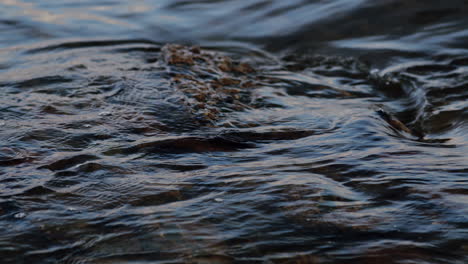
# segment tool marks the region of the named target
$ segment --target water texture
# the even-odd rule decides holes
[[[261,0],[57,1],[2,0],[0,4],[0,263],[410,263],[468,263],[468,2],[463,0],[432,1],[298,0],[285,1]],[[201,46],[193,48],[175,47],[175,53],[194,57],[191,62],[173,63],[167,43]]]

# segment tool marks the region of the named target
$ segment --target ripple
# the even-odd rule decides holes
[[[54,171],[59,170],[63,170],[85,162],[87,161],[99,159],[97,156],[86,154],[80,154],[82,155],[77,155],[75,156],[62,158],[58,160],[47,165],[45,165],[39,168],[45,168]]]
[[[422,10],[420,3],[369,3],[342,1],[335,3],[291,3],[260,1],[246,4],[229,1],[159,3],[157,8],[141,8],[136,4],[83,3],[79,14],[91,12],[97,25],[79,23],[83,34],[80,38],[68,38],[77,28],[69,25],[76,17],[57,25],[44,21],[33,26],[60,37],[1,49],[0,74],[1,103],[0,152],[0,225],[5,227],[0,236],[0,255],[5,262],[113,263],[155,261],[159,263],[350,263],[361,262],[462,263],[466,254],[466,204],[462,201],[466,193],[466,53],[451,44],[460,44],[467,33],[451,21],[464,13],[450,8]],[[176,82],[181,78],[197,88],[212,85],[209,96],[222,94],[214,108],[220,113],[209,122],[200,122],[203,106],[193,106],[193,101],[209,104],[207,99],[190,93]],[[110,37],[88,38],[86,34],[99,32],[105,23],[128,25],[131,13],[131,22],[139,28],[130,34],[114,35],[120,29],[109,29]],[[191,56],[194,66],[171,62],[169,48],[178,47],[183,54],[204,52],[206,64]],[[189,48],[162,44],[175,35],[206,46]],[[0,26],[21,31],[15,19],[5,18]],[[369,24],[369,12],[379,14],[386,22]],[[28,6],[37,11],[53,7],[42,4]],[[121,7],[136,7],[142,16],[137,16]],[[245,75],[242,62],[257,70]],[[396,26],[404,17],[411,23],[403,28]],[[71,10],[77,8],[74,3],[57,4]],[[295,24],[278,37],[276,30]],[[390,19],[385,11],[390,7],[395,11]],[[267,21],[273,21],[281,26],[273,29]]]

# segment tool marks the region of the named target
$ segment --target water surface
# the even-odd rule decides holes
[[[436,1],[324,1],[221,0],[189,1],[176,0],[146,1],[30,1],[4,0],[0,4],[0,258],[6,263],[468,263],[468,134],[468,17],[468,2],[460,0]],[[170,72],[161,63],[161,48],[167,43],[192,44],[255,66],[258,85],[247,90],[241,110],[219,106],[222,115],[212,122],[202,123],[184,103],[188,97],[170,81],[173,73],[190,73],[189,68],[179,67]],[[408,128],[395,127],[396,120]]]

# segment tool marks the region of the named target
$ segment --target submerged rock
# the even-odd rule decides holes
[[[257,86],[256,75],[257,71],[248,63],[235,60],[220,53],[202,49],[196,46],[191,47],[174,44],[167,44],[161,48],[161,59],[157,62],[160,67],[165,67],[166,71],[169,75],[171,85],[180,91],[185,96],[184,103],[195,118],[202,123],[212,123],[218,120],[223,111],[240,110],[251,108],[249,104],[251,101],[251,88]]]

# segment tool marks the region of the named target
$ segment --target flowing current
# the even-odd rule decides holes
[[[2,0],[0,10],[0,263],[355,263],[468,263],[468,2],[461,0],[434,1],[398,0],[373,1],[369,0],[243,0],[52,1]]]

